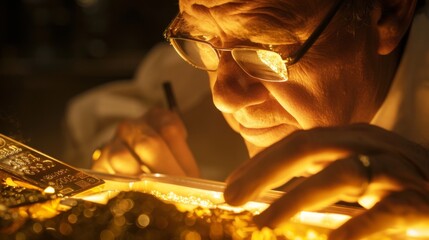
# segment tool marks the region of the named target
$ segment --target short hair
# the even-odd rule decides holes
[[[369,14],[374,7],[375,5],[376,0],[352,0],[354,1],[349,1],[345,6],[347,14],[345,18],[347,25],[347,29],[352,32],[354,32],[354,29],[358,26],[364,24],[368,24],[369,16]],[[419,12],[425,5],[426,4],[426,0],[417,0],[415,13]]]
[[[344,7],[345,9],[345,13],[344,17],[346,29],[351,33],[355,33],[356,27],[364,25],[369,24],[369,15],[371,11],[374,7],[375,5],[375,1],[373,0],[351,0],[353,1],[348,1]]]

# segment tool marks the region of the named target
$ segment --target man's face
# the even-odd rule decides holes
[[[369,122],[380,105],[385,93],[381,89],[386,88],[376,82],[378,56],[376,46],[377,41],[371,21],[367,24],[362,24],[352,32],[345,29],[347,25],[344,21],[348,14],[342,7],[327,28],[299,62],[289,67],[289,80],[285,82],[266,82],[253,78],[244,72],[236,63],[229,52],[222,52],[218,71],[209,73],[214,104],[221,111],[232,128],[242,135],[248,146],[251,155],[276,142],[298,129],[306,129],[318,126],[342,125],[354,122]],[[203,35],[218,47],[230,48],[239,46],[257,47],[271,45],[275,51],[285,55],[297,49],[309,36],[324,17],[335,1],[325,0],[294,0],[284,1],[267,0],[263,1],[219,0],[180,0],[180,6],[183,17],[189,23],[188,30],[192,35]]]

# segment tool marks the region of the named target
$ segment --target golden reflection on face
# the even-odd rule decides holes
[[[262,149],[271,145],[298,129],[306,129],[318,126],[328,126],[341,125],[356,122],[369,122],[381,103],[376,101],[380,86],[375,78],[378,61],[376,47],[376,39],[371,32],[370,26],[361,26],[352,34],[346,31],[341,18],[335,18],[325,31],[299,62],[288,68],[289,81],[278,83],[263,82],[248,76],[233,60],[231,54],[227,52],[222,53],[218,70],[209,74],[214,104],[221,111],[232,128],[240,134],[246,142],[250,152],[254,149]],[[230,48],[242,45],[261,45],[280,44],[286,54],[294,46],[305,41],[323,17],[330,5],[306,1],[243,1],[224,0],[214,1],[180,0],[181,14],[192,28],[189,30],[217,37],[220,46]],[[277,59],[268,63],[273,70],[282,74],[287,74]]]

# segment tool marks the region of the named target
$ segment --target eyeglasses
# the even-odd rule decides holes
[[[262,81],[277,82],[283,82],[289,80],[288,71],[288,67],[298,62],[315,42],[333,18],[338,10],[341,6],[344,0],[338,0],[309,37],[298,49],[284,59],[282,58],[280,54],[274,51],[265,49],[246,47],[224,48],[218,48],[203,40],[180,36],[176,34],[183,19],[180,14],[173,20],[164,32],[164,36],[170,43],[184,60],[195,67],[202,70],[209,71],[215,71],[217,70],[222,52],[230,52],[234,60],[242,70],[249,75]]]

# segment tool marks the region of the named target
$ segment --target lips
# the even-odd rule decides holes
[[[260,147],[267,147],[280,140],[298,128],[298,127],[292,116],[287,113],[284,109],[272,108],[266,108],[253,106],[252,108],[250,107],[243,108],[236,112],[228,116],[230,124],[247,142]]]
[[[239,131],[243,137],[247,136],[253,138],[263,135],[273,135],[274,131],[280,128],[286,124],[283,122],[279,122],[273,115],[269,114],[263,114],[259,112],[253,112],[251,115],[248,111],[243,114],[239,114],[243,112],[238,112],[233,114],[233,118],[238,125]],[[265,117],[255,117],[261,115]]]
[[[242,135],[251,136],[257,136],[269,133],[269,132],[274,131],[280,128],[285,124],[282,124],[269,127],[257,128],[252,128],[244,127],[244,126],[240,124],[240,133],[241,131]]]
[[[282,123],[282,124],[269,127],[249,128],[243,126],[243,125],[239,124],[238,132],[247,142],[259,147],[267,147],[282,139],[297,129],[295,126],[286,123]]]

